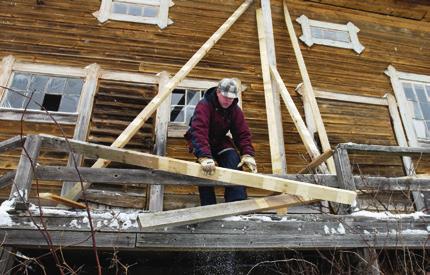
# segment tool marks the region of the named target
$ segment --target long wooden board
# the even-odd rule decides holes
[[[113,161],[154,169],[197,177],[204,178],[226,182],[233,184],[263,189],[283,193],[287,193],[300,196],[311,199],[316,199],[325,200],[348,204],[352,204],[356,197],[356,192],[343,190],[324,186],[317,185],[291,180],[283,179],[265,175],[257,174],[217,167],[213,175],[205,175],[201,168],[200,164],[166,157],[157,156],[150,154],[95,144],[81,141],[71,140],[66,141],[64,138],[46,135],[40,135],[44,142],[44,144],[61,151],[68,151],[71,149],[77,153],[81,153],[89,157],[101,158]],[[79,196],[79,191],[75,199]]]
[[[275,196],[248,200],[212,205],[168,211],[153,213],[146,213],[138,215],[138,219],[141,229],[152,229],[167,226],[173,226],[196,223],[206,221],[213,219],[242,214],[284,207],[289,207],[311,202],[295,196],[284,194]]]

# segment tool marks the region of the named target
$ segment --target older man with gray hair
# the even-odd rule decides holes
[[[255,153],[251,140],[251,134],[243,113],[238,104],[238,86],[236,80],[229,78],[224,78],[219,82],[218,86],[208,89],[205,93],[204,97],[197,105],[190,123],[190,127],[185,135],[189,144],[190,152],[193,152],[205,173],[210,175],[215,171],[216,163],[221,167],[238,170],[241,170],[243,165],[246,165],[252,172],[256,173],[257,169],[254,157]],[[225,187],[224,197],[226,202],[245,200],[247,197],[246,188],[242,186]],[[216,197],[213,187],[200,186],[199,190],[201,205],[216,204]],[[226,134],[230,131],[233,139]],[[240,158],[237,150],[241,154]]]

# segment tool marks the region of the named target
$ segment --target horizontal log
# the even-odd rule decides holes
[[[126,169],[104,168],[91,168],[79,167],[78,169],[58,166],[38,166],[36,169],[36,175],[39,180],[55,180],[62,181],[66,180],[75,181],[79,181],[78,170],[83,181],[118,184],[143,184],[180,185],[189,186],[193,185],[204,186],[230,186],[230,184],[225,182],[210,179],[206,179],[157,170],[147,169]],[[354,182],[358,190],[375,190],[379,191],[384,190],[398,191],[430,189],[430,179],[415,177],[398,177],[388,178],[384,177],[354,176]],[[290,174],[286,175],[270,175],[270,176],[332,187],[338,187],[337,178],[335,175],[311,174]],[[3,176],[0,180],[3,183]]]
[[[59,113],[59,112],[47,114],[47,113],[42,111],[38,111],[26,110],[24,113],[24,110],[0,110],[0,119],[3,120],[20,121],[20,120],[32,122],[46,123],[50,123],[54,124],[57,122],[61,124],[68,125],[74,125],[77,120],[77,114]]]
[[[352,191],[344,190],[323,186],[310,184],[302,182],[278,178],[268,176],[259,174],[255,174],[218,167],[216,169],[213,175],[205,175],[199,164],[170,158],[157,156],[149,154],[94,144],[80,141],[72,140],[67,141],[63,138],[45,135],[40,135],[44,141],[44,145],[60,150],[72,151],[83,154],[90,157],[105,159],[118,162],[140,166],[170,172],[198,177],[223,181],[233,184],[240,185],[300,196],[307,200],[310,199],[318,199],[339,202],[339,203],[352,204],[356,197],[356,193]]]
[[[348,150],[348,152],[367,152],[387,154],[402,155],[400,156],[408,155],[406,156],[430,154],[430,148],[416,147],[407,147],[393,146],[371,145],[363,144],[345,143],[341,143],[343,144],[338,144],[337,148],[344,148]]]
[[[389,217],[382,219],[378,219],[367,216],[344,216],[300,214],[292,214],[281,217],[274,215],[247,215],[205,222],[190,226],[178,226],[140,231],[136,219],[136,213],[121,213],[115,210],[103,211],[91,211],[92,218],[97,231],[96,235],[97,247],[102,248],[116,247],[137,250],[159,249],[174,250],[214,249],[235,250],[270,249],[286,249],[347,248],[364,247],[387,248],[405,247],[412,248],[429,248],[428,237],[428,228],[429,216]],[[85,210],[71,211],[43,208],[44,213],[48,227],[54,246],[81,248],[91,248],[90,231]],[[4,245],[11,245],[19,247],[47,247],[45,240],[38,230],[34,228],[28,214],[23,213],[10,216],[13,226],[0,224],[0,237],[4,241]],[[38,214],[36,209],[33,214]]]
[[[1,176],[0,177],[0,189],[5,187],[11,185],[16,173],[16,171],[11,171]]]
[[[18,148],[22,147],[25,141],[26,137],[27,136],[21,136],[17,135],[7,140],[0,142],[0,153],[1,153]]]

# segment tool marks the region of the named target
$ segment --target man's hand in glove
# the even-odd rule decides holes
[[[241,160],[237,167],[242,167],[245,163],[246,165],[253,173],[257,173],[257,167],[255,159],[250,155],[249,155],[246,154],[241,156]]]
[[[214,160],[210,158],[204,157],[200,158],[198,160],[199,164],[200,163],[205,174],[206,175],[211,175],[215,172],[215,168],[216,168]]]

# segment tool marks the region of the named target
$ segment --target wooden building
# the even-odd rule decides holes
[[[297,56],[285,19],[284,2],[280,0],[244,1],[249,5],[219,40],[192,69],[127,144],[126,149],[194,161],[194,156],[188,152],[183,136],[195,106],[205,89],[215,86],[224,77],[238,78],[241,86],[241,105],[252,133],[259,173],[283,175],[298,173],[312,160],[293,119],[280,96],[280,88],[267,66],[276,66],[320,153],[344,143],[421,148],[424,154],[430,146],[430,3],[424,0],[343,1],[333,0],[287,0],[287,4],[307,70],[322,119],[324,132],[315,116],[312,100],[306,96],[308,85],[296,60]],[[16,0],[0,2],[0,143],[18,135],[45,134],[61,136],[103,145],[111,145],[166,84],[235,11],[242,5],[243,0],[61,0],[47,0],[39,1]],[[86,191],[86,198],[93,206],[159,210],[171,210],[199,205],[197,187],[189,185],[168,185],[151,189],[143,176],[141,182],[132,184],[96,182]],[[350,163],[357,180],[365,178],[413,176],[430,173],[430,156],[413,151],[412,157],[350,149]],[[359,196],[360,205],[367,210],[409,213],[429,209],[428,181],[421,180],[416,189],[403,187],[378,193],[362,192]],[[75,182],[52,180],[38,180],[37,188],[31,188],[30,201],[37,201],[37,193],[48,192],[65,196]],[[64,151],[44,149],[39,156],[40,165],[73,166],[73,161]],[[0,151],[0,175],[10,175],[17,168],[21,152],[21,148],[5,152]],[[251,198],[270,196],[276,192],[249,187],[248,194]],[[429,230],[427,217],[415,222],[407,221],[417,230]],[[145,248],[160,248],[162,232],[147,242]],[[328,247],[324,241],[314,244],[295,243],[292,247]],[[406,245],[412,248],[421,247],[421,238],[414,236]],[[292,212],[320,212],[322,208],[300,207]],[[11,192],[8,186],[0,189],[1,198],[6,200]],[[109,168],[136,168],[115,161]],[[95,158],[84,158],[81,165],[91,167]],[[245,248],[246,239],[235,247],[221,246],[225,249]],[[340,247],[362,247],[354,242]],[[195,248],[204,243],[197,241],[188,247]],[[262,55],[262,45],[267,48],[267,56]],[[54,205],[49,200],[41,200],[44,205]],[[275,232],[262,226],[260,232]],[[218,193],[221,202],[223,190],[221,186]],[[332,165],[327,161],[328,169],[334,173]],[[186,242],[178,242],[178,246],[186,246]],[[126,232],[130,238],[140,238]],[[17,240],[16,246],[25,245]],[[410,192],[419,189],[425,192]]]

